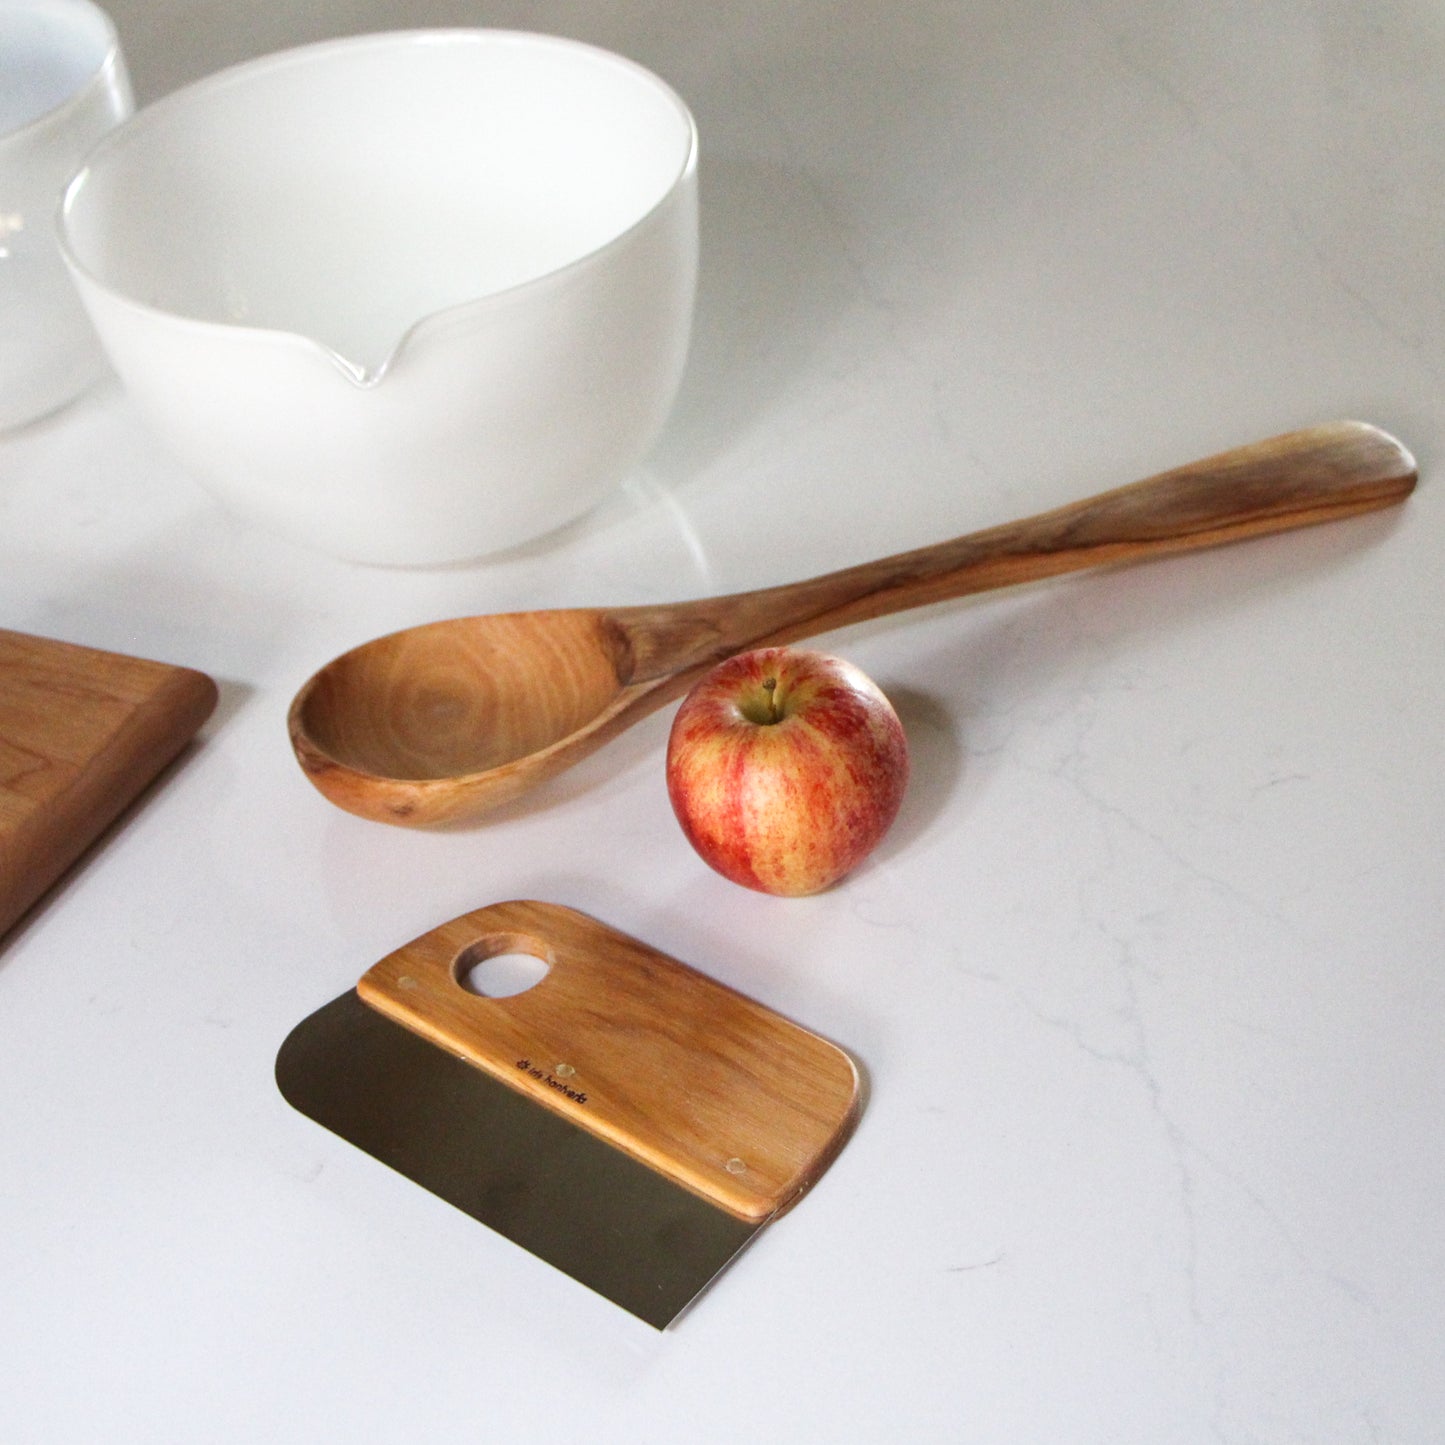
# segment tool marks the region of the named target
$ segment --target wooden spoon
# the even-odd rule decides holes
[[[1398,502],[1412,491],[1417,475],[1414,459],[1396,439],[1365,423],[1343,422],[1300,431],[1227,452],[1027,519],[793,584],[669,605],[543,611],[464,618],[415,627],[367,643],[330,662],[301,688],[289,712],[290,738],[299,761],[315,786],[335,804],[366,818],[412,827],[468,823],[556,774],[686,689],[710,667],[740,650],[804,639],[851,623],[950,598],[1096,566],[1136,561],[1360,514]]]

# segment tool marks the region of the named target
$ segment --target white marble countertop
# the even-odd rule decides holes
[[[703,272],[695,346],[679,407],[650,463],[592,517],[544,543],[471,568],[384,572],[313,557],[230,519],[158,447],[113,381],[47,422],[0,439],[0,622],[9,627],[204,668],[221,683],[221,707],[183,763],[0,948],[0,1438],[11,1445],[495,1442],[1188,1442],[1431,1445],[1445,1432],[1445,886],[1445,499],[1445,19],[1427,0],[1206,7],[1179,0],[635,3],[618,0],[335,0],[308,6],[117,0],[113,6],[141,100],[245,55],[343,31],[463,21],[565,32],[627,53],[668,77],[695,109],[702,134]],[[678,833],[662,785],[665,710],[537,799],[473,833],[429,835],[362,823],[327,806],[293,764],[283,720],[293,690],[328,657],[385,630],[462,612],[679,599],[796,578],[1012,518],[1244,441],[1346,415],[1383,424],[1417,452],[1422,485],[1398,512],[1219,551],[930,609],[822,638],[891,693],[910,732],[916,772],[899,824],[871,863],[828,895],[781,902],[710,874]],[[870,1094],[859,1131],[812,1196],[758,1240],[680,1324],[660,1335],[322,1132],[279,1099],[271,1063],[288,1028],[395,946],[469,907],[516,896],[567,902],[702,968],[846,1045],[865,1066]]]

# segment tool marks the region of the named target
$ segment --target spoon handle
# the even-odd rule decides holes
[[[628,633],[632,683],[689,671],[748,647],[788,643],[850,624],[930,603],[1097,566],[1138,561],[1356,515],[1399,502],[1413,490],[1417,474],[1414,458],[1393,436],[1362,422],[1336,422],[1287,434],[1222,453],[1026,519],[792,584],[671,606],[624,609],[610,614]]]

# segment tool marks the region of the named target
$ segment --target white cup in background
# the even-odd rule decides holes
[[[108,16],[89,0],[0,0],[0,430],[18,427],[54,411],[81,393],[105,369],[102,353],[58,252],[54,222],[64,187],[93,143],[132,111],[133,100],[115,28]]]

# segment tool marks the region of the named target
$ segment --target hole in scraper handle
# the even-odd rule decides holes
[[[464,989],[479,996],[494,999],[514,996],[533,988],[545,978],[551,967],[541,951],[541,945],[519,936],[499,936],[476,941],[461,951],[454,966],[455,978]]]

